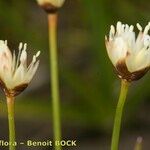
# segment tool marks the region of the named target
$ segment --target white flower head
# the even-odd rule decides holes
[[[55,13],[58,9],[58,8],[62,7],[63,3],[64,5],[65,0],[37,0],[38,3],[46,12],[51,13]]]
[[[20,43],[19,46],[19,52],[17,58],[14,50],[13,56],[7,45],[7,41],[4,41],[0,40],[0,62],[1,60],[0,67],[0,83],[2,88],[4,89],[6,95],[7,94],[9,96],[15,96],[19,94],[21,92],[27,87],[29,83],[32,79],[39,65],[39,60],[37,60],[37,58],[40,54],[40,52],[39,50],[35,56],[34,54],[32,61],[28,67],[27,62],[27,53],[26,48],[27,50],[27,44],[24,44]]]
[[[137,22],[137,27],[139,31],[137,38],[134,31],[134,26],[132,25],[122,24],[121,22],[117,22],[116,30],[112,24],[110,28],[109,38],[105,37],[105,41],[108,54],[109,57],[115,67],[119,77],[128,81],[131,82],[131,81],[140,79],[150,68],[150,35],[147,33],[150,29],[150,23],[146,26],[144,30],[142,29],[141,25]]]

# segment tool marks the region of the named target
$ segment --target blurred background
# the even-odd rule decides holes
[[[115,73],[106,52],[104,41],[104,35],[108,34],[110,25],[115,24],[119,20],[126,23],[135,25],[138,21],[144,27],[150,19],[149,11],[150,9],[150,4],[149,0],[99,0],[67,0],[64,6],[59,13],[59,35],[58,33],[59,59],[60,91],[61,97],[61,111],[63,135],[63,139],[77,140],[77,147],[65,147],[64,150],[110,150],[111,135],[114,115],[120,88],[120,82]],[[7,40],[10,48],[17,51],[19,42],[24,42],[28,43],[28,47],[29,61],[31,57],[37,50],[41,50],[40,62],[40,66],[32,82],[26,90],[22,94],[17,97],[15,105],[16,111],[16,129],[17,141],[25,141],[29,139],[41,141],[49,139],[52,140],[52,122],[51,99],[49,73],[49,60],[47,20],[46,14],[37,4],[35,0],[0,0],[0,39]],[[144,141],[143,144],[143,150],[150,150],[150,119],[149,115],[150,111],[150,96],[149,92],[150,88],[150,80],[149,73],[139,81],[134,82],[130,88],[124,112],[120,144],[120,150],[133,150],[134,145],[137,137],[142,136]],[[2,92],[0,100],[0,139],[8,140],[8,132],[6,102]],[[35,147],[30,148],[25,146],[18,146],[18,150],[25,150],[29,149],[36,150],[47,150],[51,147]],[[9,148],[2,147],[4,150]]]

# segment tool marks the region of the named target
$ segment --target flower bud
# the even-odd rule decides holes
[[[64,5],[65,0],[37,0],[39,5],[48,13],[53,13],[57,12],[57,11],[61,6],[62,8],[63,3]]]

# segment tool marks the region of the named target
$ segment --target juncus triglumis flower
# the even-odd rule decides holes
[[[39,51],[34,55],[33,56],[32,61],[28,67],[27,62],[27,53],[26,48],[27,50],[27,44],[24,44],[20,43],[19,46],[19,52],[17,56],[16,57],[15,50],[13,54],[11,52],[7,45],[7,41],[4,41],[0,40],[0,84],[2,88],[7,96],[13,96],[13,97],[19,94],[26,88],[32,79],[37,69],[39,64],[39,59],[37,62],[37,58],[40,54],[40,51]]]
[[[150,68],[150,37],[148,33],[148,32],[150,28],[150,23],[146,26],[144,30],[142,29],[141,25],[137,22],[137,27],[139,31],[137,38],[134,31],[134,26],[132,25],[130,26],[126,24],[122,24],[121,22],[117,22],[116,30],[112,24],[110,28],[109,38],[105,37],[105,41],[108,54],[110,59],[115,67],[116,70],[119,77],[120,78],[128,81],[129,82],[140,79]]]
[[[37,0],[38,3],[46,12],[51,13],[55,13],[61,6],[62,8],[63,3],[64,5],[65,0]]]

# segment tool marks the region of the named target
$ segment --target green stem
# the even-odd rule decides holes
[[[54,14],[50,14],[48,15],[49,31],[49,42],[50,50],[51,74],[51,82],[52,94],[52,98],[53,116],[53,125],[54,137],[54,141],[61,141],[61,133],[60,116],[60,105],[59,90],[59,86],[58,69],[57,51],[57,15],[55,12]],[[61,145],[55,145],[55,150],[60,150],[62,149]]]
[[[116,110],[115,118],[114,123],[113,133],[112,135],[111,150],[118,150],[119,140],[120,133],[121,123],[122,115],[125,102],[128,90],[129,84],[130,83],[124,80],[122,80],[121,85],[121,89],[119,99]]]
[[[9,129],[9,139],[10,145],[9,146],[9,150],[15,150],[16,149],[15,144],[16,140],[15,142],[15,128],[14,113],[14,97],[7,97],[7,103],[8,115]]]

